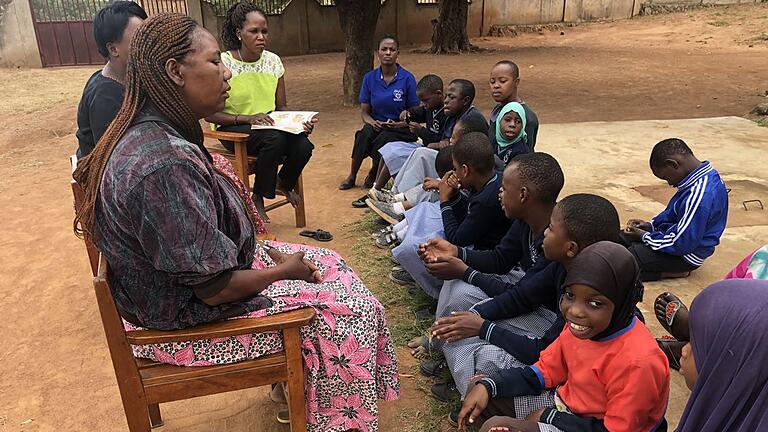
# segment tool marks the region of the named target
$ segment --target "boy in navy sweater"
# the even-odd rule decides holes
[[[498,192],[502,182],[502,176],[495,171],[492,148],[486,135],[476,132],[464,135],[453,147],[452,156],[454,170],[447,172],[438,187],[445,238],[452,243],[462,245],[474,245],[475,250],[493,249],[509,228],[510,222],[505,216],[498,199]],[[459,192],[459,187],[465,190],[468,194]]]
[[[684,277],[703,264],[704,260],[713,254],[726,225],[728,205],[727,191],[719,174],[708,161],[700,162],[682,139],[672,138],[657,143],[651,152],[650,167],[654,175],[678,189],[664,210],[650,221],[635,219],[629,220],[623,234],[630,250],[640,265],[642,281],[653,281],[668,277]]]
[[[418,284],[430,297],[437,298],[442,282],[429,276],[417,252],[419,244],[441,230],[447,241],[464,246],[472,245],[476,248],[491,248],[497,244],[509,227],[509,221],[505,216],[496,195],[501,183],[501,176],[495,172],[492,148],[486,135],[476,132],[463,135],[453,147],[452,152],[453,165],[455,169],[446,173],[438,186],[441,203],[439,207],[434,203],[421,203],[407,213],[408,223],[408,230],[402,244],[392,250],[392,254],[401,265],[394,268],[390,276],[391,281],[405,285]],[[468,192],[459,192],[460,187]]]

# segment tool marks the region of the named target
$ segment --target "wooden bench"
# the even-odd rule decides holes
[[[249,176],[255,173],[255,162],[257,157],[247,155],[247,142],[249,135],[245,133],[218,131],[214,131],[207,127],[203,127],[204,135],[208,139],[205,144],[209,151],[218,153],[230,160],[235,168],[236,174],[242,181],[248,190],[250,190],[250,185]],[[295,190],[301,200],[294,210],[296,227],[301,228],[306,227],[306,217],[304,199],[303,180],[301,174],[298,178]],[[265,206],[265,210],[269,211],[290,203],[289,199],[285,198]],[[221,139],[234,142],[234,151],[227,150],[220,142]],[[280,191],[276,191],[277,195],[284,196]]]

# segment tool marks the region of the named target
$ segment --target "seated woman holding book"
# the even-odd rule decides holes
[[[252,125],[271,126],[274,122],[268,113],[277,110],[286,110],[287,106],[283,64],[279,56],[265,49],[268,38],[268,26],[266,13],[251,1],[242,0],[230,6],[221,31],[221,42],[229,50],[221,54],[221,60],[231,72],[229,96],[224,110],[205,118],[220,131],[243,132],[251,134],[247,146],[249,155],[258,156],[252,198],[257,209],[265,222],[270,222],[265,211],[264,198],[274,198],[277,187],[294,206],[298,204],[299,196],[294,190],[299,176],[311,157],[314,145],[307,139],[313,128],[313,122],[304,123],[305,133],[296,134],[270,129],[252,130]],[[221,141],[224,146],[232,151],[234,145],[231,141]],[[283,167],[278,171],[280,163]]]

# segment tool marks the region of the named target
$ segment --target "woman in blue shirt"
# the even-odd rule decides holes
[[[369,188],[373,186],[380,157],[379,150],[384,144],[395,141],[417,141],[417,136],[412,133],[404,122],[399,122],[399,116],[402,111],[416,106],[420,103],[416,95],[416,80],[412,74],[397,64],[399,45],[395,36],[386,35],[380,40],[377,51],[380,67],[369,72],[364,77],[360,93],[361,115],[364,124],[363,128],[356,133],[349,176],[340,184],[339,189],[344,190],[354,187],[357,174],[365,157],[371,157],[373,161],[372,167],[365,180],[364,187]]]

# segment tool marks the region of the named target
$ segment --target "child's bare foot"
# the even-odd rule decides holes
[[[259,215],[263,220],[264,223],[270,223],[271,221],[267,214],[265,209],[264,198],[259,195],[253,192],[252,198],[254,205]]]
[[[407,344],[408,347],[412,349],[411,354],[414,358],[421,360],[428,358],[430,351],[430,340],[428,336],[424,335],[413,338]]]
[[[657,318],[663,327],[676,339],[680,341],[690,341],[688,325],[688,318],[689,312],[687,308],[679,298],[673,294],[665,292],[657,297],[654,303],[654,311]]]

